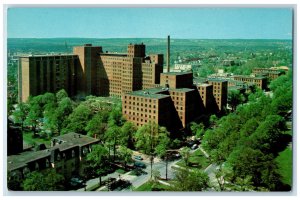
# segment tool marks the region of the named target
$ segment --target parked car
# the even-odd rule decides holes
[[[135,154],[134,159],[139,160],[143,160],[143,159],[140,155],[136,155]]]
[[[142,162],[134,162],[134,167],[141,168],[146,168],[146,164]]]
[[[83,185],[84,181],[79,177],[72,177],[70,180],[69,184],[73,187],[79,187]]]
[[[199,145],[195,144],[190,148],[193,150],[197,149],[199,147],[197,146]]]

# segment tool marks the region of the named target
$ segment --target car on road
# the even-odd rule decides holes
[[[142,162],[134,162],[134,167],[139,168],[146,168],[146,164]]]
[[[69,182],[69,185],[72,187],[77,187],[75,188],[83,186],[84,182],[84,180],[79,177],[75,177],[77,176],[73,177],[72,177]]]
[[[195,144],[190,148],[193,150],[197,149],[199,147],[197,146],[199,145]]]
[[[143,160],[143,159],[140,155],[136,155],[135,154],[134,159],[139,160]]]

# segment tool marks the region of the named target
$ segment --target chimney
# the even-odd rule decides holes
[[[167,45],[167,72],[170,72],[170,37],[168,34]]]

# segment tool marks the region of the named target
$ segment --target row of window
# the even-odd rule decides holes
[[[139,111],[143,112],[156,113],[156,112],[155,108],[151,109],[146,109],[137,107],[133,107],[129,106],[128,109],[130,110]],[[125,104],[124,109],[127,109],[127,107]],[[126,115],[126,110],[124,111],[125,113]],[[133,111],[133,116],[135,114]],[[128,113],[131,114],[131,112]]]
[[[148,106],[149,105],[149,108],[154,107],[152,108],[156,108],[156,105],[154,104],[150,105],[152,104],[147,104],[145,102],[145,104],[137,102],[126,101],[124,102],[125,104],[128,103],[130,105],[135,105],[145,107],[147,108]],[[151,103],[151,102],[152,101],[148,102]]]

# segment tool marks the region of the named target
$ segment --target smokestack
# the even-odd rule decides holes
[[[170,37],[168,34],[167,45],[167,72],[170,72]]]

